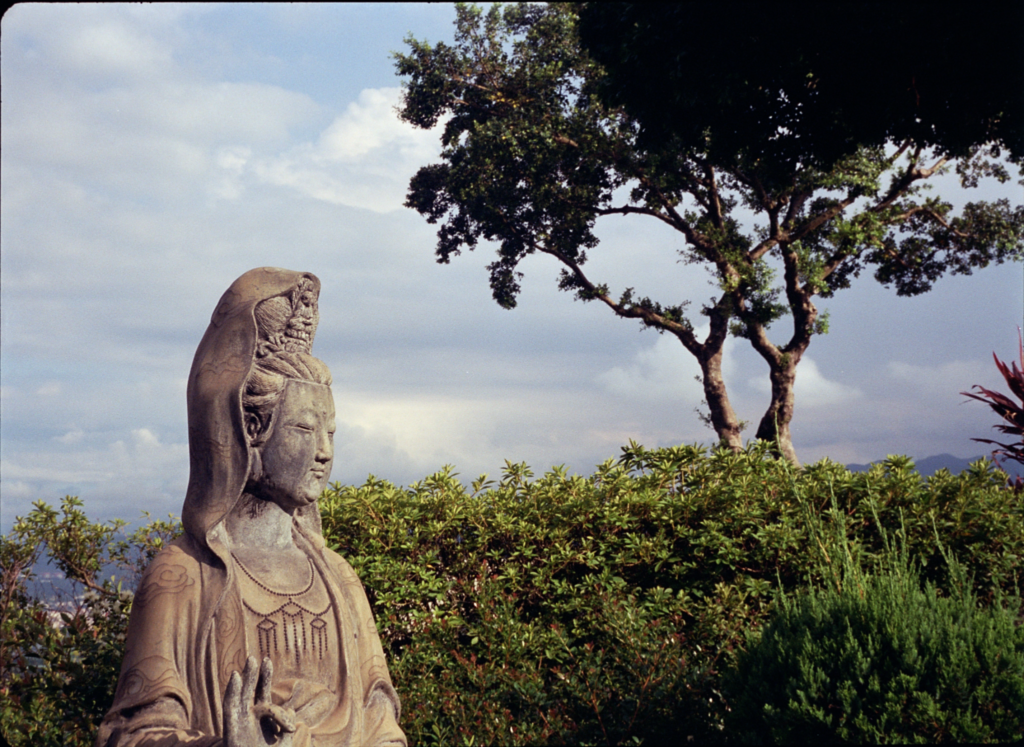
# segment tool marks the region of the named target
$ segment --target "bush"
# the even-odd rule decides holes
[[[481,478],[467,491],[448,469],[404,489],[373,478],[361,487],[333,486],[322,503],[325,535],[355,566],[369,593],[396,686],[407,705],[402,721],[413,743],[574,744],[685,739],[723,741],[728,702],[721,692],[722,675],[770,611],[778,584],[788,593],[824,581],[820,552],[836,553],[829,529],[842,517],[859,557],[868,565],[885,554],[885,533],[906,524],[906,546],[928,579],[941,588],[947,581],[935,531],[975,575],[973,588],[983,604],[1013,590],[1024,538],[1022,497],[1005,488],[1003,475],[983,460],[957,477],[943,471],[924,482],[907,459],[895,457],[859,475],[827,460],[799,471],[757,445],[740,454],[684,446],[650,451],[631,444],[618,462],[607,462],[591,477],[568,476],[558,467],[535,481],[525,465],[509,464],[497,484]]]
[[[120,668],[132,594],[117,578],[99,579],[102,570],[114,566],[132,585],[165,541],[180,531],[180,524],[154,520],[128,537],[120,536],[125,522],[91,523],[83,512],[81,500],[70,496],[63,499],[60,512],[40,501],[26,519],[17,518],[11,534],[0,538],[0,605],[0,733],[12,747],[91,747],[99,724],[112,703]],[[44,550],[74,587],[74,591],[46,600],[34,580],[33,569]]]
[[[500,483],[489,490],[481,480],[470,493],[446,470],[404,490],[373,479],[360,488],[337,488],[322,502],[325,532],[356,568],[371,597],[393,679],[404,701],[403,723],[412,743],[540,744],[566,741],[614,744],[673,720],[675,709],[714,675],[705,656],[690,657],[688,622],[680,613],[690,606],[687,595],[649,583],[673,563],[664,543],[651,542],[660,498],[656,493],[635,495],[633,482],[622,468],[610,468],[590,480],[554,471],[534,483],[525,465],[509,465]]]
[[[1024,628],[1016,624],[1021,604],[1019,597],[1004,599],[999,591],[991,607],[981,608],[958,563],[951,560],[950,596],[941,596],[933,582],[922,585],[916,569],[904,552],[891,551],[874,574],[864,574],[848,552],[833,561],[842,568],[825,587],[784,597],[760,635],[754,635],[725,682],[731,696],[730,731],[742,741],[757,743],[907,743],[1012,741],[1024,738]]]
[[[935,533],[973,575],[970,590],[984,607],[1012,594],[1024,544],[1024,496],[1006,488],[1004,476],[983,460],[956,477],[945,471],[923,481],[908,459],[895,457],[859,475],[827,460],[798,470],[755,444],[742,454],[683,446],[649,451],[631,443],[618,461],[607,461],[590,477],[571,476],[559,467],[536,479],[524,464],[508,464],[498,481],[481,478],[465,488],[449,468],[404,489],[372,477],[361,487],[333,485],[320,501],[325,537],[356,568],[367,589],[395,684],[404,702],[402,722],[413,744],[599,744],[725,741],[729,700],[722,690],[723,675],[772,611],[780,587],[787,594],[823,585],[831,572],[817,558],[839,557],[833,528],[843,518],[851,550],[867,569],[886,554],[886,533],[905,525],[905,544],[923,579],[948,597],[949,579]],[[178,526],[158,521],[121,540],[120,524],[89,524],[77,499],[67,498],[58,512],[40,503],[0,544],[3,578],[0,618],[0,730],[12,744],[89,745],[115,688],[119,663],[118,642],[131,602],[100,574],[111,563],[121,568],[124,589]],[[79,599],[56,624],[25,577],[44,545],[65,573],[95,595]]]

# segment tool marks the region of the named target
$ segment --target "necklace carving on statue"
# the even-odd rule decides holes
[[[255,626],[261,657],[269,657],[276,662],[291,664],[298,670],[303,669],[303,661],[308,657],[314,663],[322,662],[328,653],[328,628],[332,606],[323,584],[317,584],[318,577],[311,559],[307,559],[309,563],[309,581],[298,591],[290,592],[273,589],[252,574],[233,552],[232,557],[248,583],[243,583],[242,601],[246,610],[257,619]]]

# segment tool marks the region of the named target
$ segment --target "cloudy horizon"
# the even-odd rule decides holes
[[[523,263],[523,290],[517,310],[501,310],[489,296],[486,246],[441,265],[434,263],[435,228],[401,203],[415,169],[438,159],[438,133],[415,130],[395,117],[401,86],[389,54],[403,49],[404,36],[450,41],[455,10],[450,5],[24,4],[4,14],[0,55],[3,89],[0,200],[0,333],[0,532],[39,499],[56,505],[65,494],[79,495],[94,518],[178,515],[188,477],[185,383],[193,355],[219,297],[235,278],[255,266],[277,266],[315,273],[321,280],[320,323],[314,352],[332,368],[338,417],[333,482],[362,483],[369,473],[405,485],[452,463],[466,482],[485,472],[496,477],[506,461],[526,461],[538,475],[557,464],[586,475],[632,439],[649,447],[715,440],[694,412],[702,400],[696,363],[677,342],[557,291],[555,261],[535,256]],[[798,371],[793,441],[801,461],[871,462],[889,454],[978,456],[990,449],[969,439],[996,437],[992,411],[959,395],[974,384],[1005,391],[991,354],[1013,361],[1024,310],[1024,272],[1018,263],[939,280],[930,294],[902,299],[866,275],[818,307],[831,313],[831,332],[813,341]],[[692,298],[695,307],[713,294],[705,274],[677,261],[678,235],[617,215],[597,224],[601,245],[591,253],[592,274],[618,291],[627,286],[666,303]],[[726,344],[725,376],[734,405],[753,430],[768,402],[766,366],[742,339]],[[1021,201],[1020,186],[986,185],[983,195]],[[773,336],[784,339],[786,319]]]

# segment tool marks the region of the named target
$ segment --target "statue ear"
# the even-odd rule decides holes
[[[258,416],[248,411],[244,416],[245,420],[244,425],[248,442],[250,446],[256,445],[263,428]]]
[[[248,450],[250,454],[250,472],[248,482],[258,482],[262,476],[262,463],[260,443],[264,430],[262,423],[256,414],[247,411],[245,415],[245,431],[248,443]]]

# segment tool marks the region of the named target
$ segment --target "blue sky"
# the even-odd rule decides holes
[[[454,10],[449,4],[317,4],[306,5],[19,4],[4,16],[0,50],[3,84],[0,216],[0,346],[0,530],[39,499],[55,503],[65,494],[78,494],[93,516],[135,518],[143,508],[157,515],[179,512],[188,475],[184,387],[193,354],[221,292],[242,272],[264,264],[314,272],[322,279],[321,322],[314,351],[332,367],[338,418],[334,480],[361,483],[369,473],[407,485],[450,462],[467,481],[484,472],[497,475],[506,460],[528,462],[538,474],[556,463],[586,474],[632,438],[648,446],[713,440],[692,410],[700,404],[696,365],[677,343],[556,291],[557,267],[540,257],[527,261],[519,309],[504,312],[489,297],[486,247],[442,267],[433,262],[434,232],[419,215],[401,206],[409,176],[438,155],[438,134],[412,130],[393,115],[400,89],[390,57],[408,33],[432,41],[451,39]],[[1024,310],[1024,278],[1020,264],[939,281],[930,295],[902,300],[869,278],[819,306],[831,312],[831,333],[814,341],[798,375],[794,444],[805,463],[826,456],[845,463],[874,461],[888,454],[974,456],[987,451],[969,438],[992,435],[993,414],[958,394],[975,383],[1000,388],[991,353],[1012,359]],[[602,244],[592,255],[593,276],[666,302],[711,295],[706,276],[674,261],[681,239],[639,220],[615,217],[597,225]],[[726,379],[740,416],[757,422],[767,402],[765,365],[740,342],[727,346]],[[1020,186],[988,186],[985,195],[1021,199]]]

